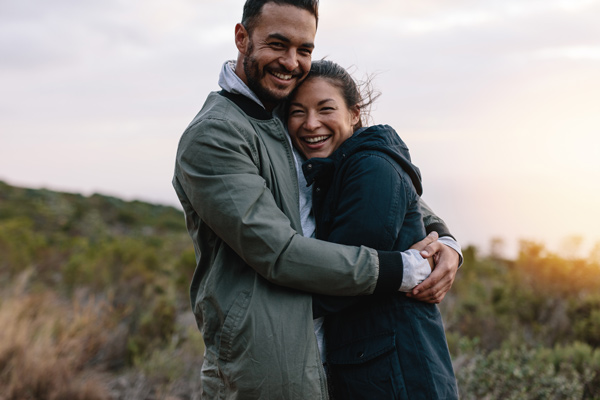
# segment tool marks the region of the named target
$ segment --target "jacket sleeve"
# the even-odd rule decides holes
[[[258,171],[261,161],[258,140],[239,124],[230,120],[218,119],[205,119],[190,126],[181,139],[176,159],[175,178],[201,220],[251,267],[270,282],[287,287],[318,293],[334,295],[361,295],[392,290],[388,276],[402,280],[402,263],[400,253],[377,252],[371,248],[343,246],[303,237],[293,229],[287,216],[279,209],[271,191]]]
[[[431,233],[432,231],[436,231],[438,233],[440,242],[456,251],[459,256],[459,269],[462,265],[464,260],[460,244],[456,240],[454,236],[450,233],[449,229],[441,218],[434,214],[430,207],[420,198],[419,200],[419,204],[427,234]]]
[[[447,236],[451,237],[455,239],[451,234],[447,226],[443,220],[435,214],[431,208],[420,198],[419,200],[419,204],[427,234],[431,233],[432,231],[436,231],[440,237]]]
[[[325,239],[332,242],[356,246],[363,245],[383,250],[391,250],[394,246],[402,226],[410,202],[416,200],[416,192],[413,197],[409,194],[413,187],[407,175],[397,170],[389,160],[376,153],[367,153],[359,155],[356,160],[348,160],[349,167],[343,172],[343,180],[340,193],[335,199],[339,199],[332,217],[330,235]],[[318,317],[339,311],[359,301],[357,297],[337,297],[318,295],[313,295],[313,317]],[[400,288],[400,282],[396,289]]]

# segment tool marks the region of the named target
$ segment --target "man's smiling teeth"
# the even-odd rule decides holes
[[[292,75],[290,74],[284,74],[276,72],[271,72],[274,76],[280,79],[284,80],[288,80],[292,79]]]
[[[303,138],[303,140],[311,144],[323,141],[329,138],[329,136],[319,136],[315,137],[307,137]]]

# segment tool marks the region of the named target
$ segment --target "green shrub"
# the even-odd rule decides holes
[[[473,354],[457,372],[457,377],[461,394],[463,399],[542,399],[581,399],[589,376],[585,374],[580,374],[572,364],[565,362],[554,363],[549,362],[554,354],[541,350],[531,349],[524,346],[505,345],[501,348],[493,351],[488,354],[478,352]]]

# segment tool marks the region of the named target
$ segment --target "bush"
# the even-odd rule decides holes
[[[461,355],[457,359],[462,360],[456,371],[462,399],[578,399],[595,399],[600,394],[597,384],[600,371],[600,367],[597,360],[600,355],[588,346],[580,344],[552,349],[542,348],[532,348],[507,342],[501,348],[488,353],[476,351]]]
[[[94,369],[94,361],[100,350],[106,343],[107,333],[111,328],[104,304],[91,301],[86,304],[74,303],[64,304],[53,294],[49,292],[35,295],[19,294],[4,295],[4,299],[0,306],[0,384],[2,388],[0,399],[87,399],[94,400],[108,399],[108,394],[103,388],[100,376]]]

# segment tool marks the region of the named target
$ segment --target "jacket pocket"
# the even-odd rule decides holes
[[[394,332],[388,332],[364,338],[335,348],[328,346],[327,362],[330,388],[334,399],[403,399],[407,398],[402,372],[396,349]]]
[[[234,359],[236,352],[234,346],[236,342],[239,348],[240,344],[245,347],[239,337],[241,334],[241,328],[242,322],[246,316],[251,297],[249,291],[243,291],[238,294],[225,319],[223,324],[219,348],[219,358],[224,361],[230,361]]]

